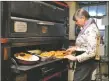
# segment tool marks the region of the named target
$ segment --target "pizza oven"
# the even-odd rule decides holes
[[[9,2],[1,2],[2,18],[2,24],[1,31],[2,29],[1,39],[2,65],[2,70],[1,74],[2,78],[2,81],[57,81],[67,81],[67,75],[68,67],[69,63],[67,59],[59,58],[53,58],[45,60],[44,61],[40,60],[34,64],[27,65],[25,64],[20,64],[16,59],[14,55],[14,54],[22,52],[27,53],[28,53],[29,50],[35,50],[37,49],[43,51],[59,51],[68,48],[69,44],[66,34],[68,29],[67,30],[68,10],[68,6],[63,2],[57,2],[63,4],[64,4],[64,6],[62,5],[56,4],[56,2],[49,2],[29,1],[25,1],[27,2],[21,1],[16,2],[12,1],[11,2],[7,1]]]

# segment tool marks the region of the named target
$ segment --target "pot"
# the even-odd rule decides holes
[[[19,59],[17,59],[18,63],[26,65],[29,65],[38,63],[38,61],[27,61]]]
[[[16,54],[14,55],[17,60],[18,63],[26,65],[29,65],[38,63],[40,61],[40,57],[36,56],[37,55],[33,55],[29,54],[31,55],[31,59],[27,60],[22,58],[23,59],[19,58],[18,59],[18,54]],[[21,56],[24,54],[19,54]]]

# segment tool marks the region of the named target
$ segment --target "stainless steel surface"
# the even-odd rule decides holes
[[[53,25],[56,23],[54,22],[42,21],[38,20],[34,19],[36,20],[32,19],[29,19],[25,18],[15,17],[11,16],[11,19],[14,20],[19,20],[27,22],[25,21],[34,22],[35,22],[39,24],[45,24],[50,25],[48,24]]]

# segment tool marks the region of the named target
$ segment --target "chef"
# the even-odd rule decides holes
[[[91,81],[92,74],[95,69],[96,69],[98,65],[98,61],[96,61],[100,59],[99,53],[100,37],[99,30],[96,23],[95,24],[95,20],[92,18],[90,18],[90,16],[88,12],[86,10],[82,9],[78,9],[75,13],[73,17],[74,22],[75,20],[76,25],[78,25],[79,26],[81,30],[78,35],[76,39],[76,43],[75,46],[73,46],[67,49],[66,52],[67,53],[69,54],[64,57],[65,58],[66,58],[72,61],[76,62],[76,68],[74,74],[74,81]],[[75,56],[71,54],[74,52],[75,54],[76,52]]]

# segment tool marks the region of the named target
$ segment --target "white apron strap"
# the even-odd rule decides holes
[[[100,32],[97,37],[97,41],[96,50],[95,60],[100,60]]]

